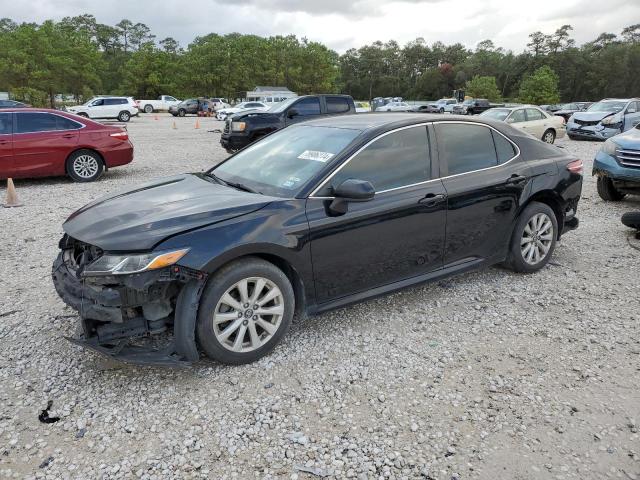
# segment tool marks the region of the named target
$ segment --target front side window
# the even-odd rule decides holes
[[[299,115],[303,116],[312,115],[316,115],[320,114],[320,105],[319,98],[316,97],[306,98],[300,101],[292,107],[297,111]]]
[[[11,121],[12,117],[12,113],[0,113],[0,135],[7,135],[12,133]]]
[[[16,133],[30,133],[46,131],[53,131],[57,130],[57,121],[56,123],[57,116],[48,113],[32,112],[20,113],[16,115]]]
[[[445,171],[445,175],[454,175],[483,169],[496,166],[498,162],[491,129],[482,125],[460,124],[436,124],[435,128],[437,136],[438,150],[441,161],[444,160],[441,166]]]
[[[372,142],[352,158],[335,174],[324,188],[319,192],[317,196],[331,196],[334,189],[347,179],[355,179],[369,181],[377,192],[419,183],[430,179],[430,163],[427,131],[425,126],[417,126],[396,131],[385,135]]]
[[[340,97],[326,97],[326,104],[328,113],[341,113],[349,111],[350,108],[349,103],[346,98]]]
[[[518,123],[527,121],[527,120],[524,109],[519,109],[514,111],[513,111],[509,117],[510,122],[513,123]]]
[[[97,99],[90,105],[95,106],[102,106],[104,104],[104,100],[102,99]]]
[[[337,155],[360,134],[360,130],[300,125],[286,128],[275,133],[244,149],[210,171],[224,181],[242,184],[258,192],[279,197],[291,198],[325,166],[327,162]]]

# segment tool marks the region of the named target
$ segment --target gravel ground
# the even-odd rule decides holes
[[[108,172],[99,182],[83,185],[64,179],[16,181],[23,208],[0,210],[0,462],[0,478],[239,478],[284,478],[565,479],[640,478],[640,297],[640,255],[618,217],[625,211],[640,208],[638,199],[607,205],[596,196],[594,179],[587,174],[579,212],[581,228],[564,236],[550,265],[539,273],[527,276],[493,268],[405,291],[296,323],[276,351],[255,364],[232,368],[204,360],[188,371],[114,365],[63,340],[74,331],[77,315],[57,297],[50,279],[50,266],[56,254],[62,223],[71,212],[98,196],[158,176],[203,169],[226,156],[218,144],[220,122],[205,118],[197,131],[194,118],[174,119],[166,114],[133,119],[128,126],[137,153],[133,164]],[[564,148],[585,160],[587,173],[599,143],[562,141]],[[51,402],[50,417],[61,417],[57,423],[41,423],[37,416]]]

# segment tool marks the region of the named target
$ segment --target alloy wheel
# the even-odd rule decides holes
[[[555,139],[555,136],[552,131],[551,133],[550,131],[544,134],[543,140],[544,142],[549,144],[553,144]]]
[[[551,219],[546,213],[538,213],[532,217],[526,225],[524,229],[520,244],[522,257],[524,261],[531,265],[536,265],[545,259],[552,245],[554,232],[553,224]]]
[[[284,313],[284,298],[283,294],[276,284],[267,278],[259,277],[251,277],[240,280],[227,290],[218,302],[213,314],[213,330],[217,340],[226,349],[235,352],[248,352],[256,350],[266,344],[278,330],[282,321]]]
[[[98,172],[100,167],[96,158],[90,155],[84,154],[78,156],[73,162],[73,170],[76,175],[81,178],[85,179],[89,179],[94,177]]]

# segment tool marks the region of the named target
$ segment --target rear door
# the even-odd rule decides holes
[[[79,123],[58,115],[47,112],[16,112],[13,140],[14,160],[13,169],[16,177],[23,177],[57,175],[65,175],[65,159],[77,147],[79,131],[83,126]]]
[[[454,264],[504,258],[506,253],[515,219],[524,192],[530,188],[530,168],[517,157],[518,151],[512,142],[495,130],[483,125],[467,123],[439,122],[435,127],[442,179],[447,196],[447,229],[444,259],[445,266]]]
[[[7,178],[12,176],[13,160],[13,150],[12,127],[13,113],[9,112],[0,112],[0,178]]]
[[[527,122],[528,132],[535,136],[536,138],[541,139],[543,135],[546,130],[550,125],[550,120],[540,111],[536,109],[531,108],[527,108],[525,111],[527,118]]]

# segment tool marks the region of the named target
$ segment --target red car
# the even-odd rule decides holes
[[[0,179],[13,178],[25,178],[69,175],[74,181],[87,182],[97,180],[106,169],[131,163],[133,156],[133,146],[129,140],[127,131],[120,127],[104,125],[83,117],[55,110],[23,108],[0,109]]]

